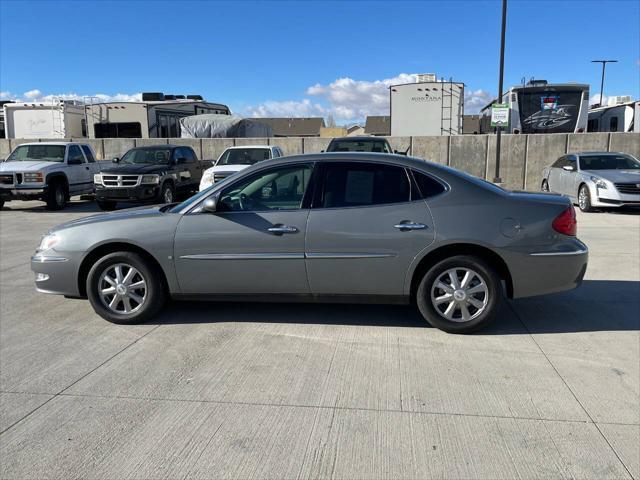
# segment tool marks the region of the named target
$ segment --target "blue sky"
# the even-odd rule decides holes
[[[100,94],[134,99],[139,92],[200,93],[208,99],[229,104],[233,110],[246,115],[333,115],[339,123],[352,123],[367,114],[384,114],[388,109],[388,84],[412,79],[401,74],[432,72],[466,83],[468,111],[475,110],[497,92],[499,35],[501,2],[497,1],[419,1],[215,2],[166,1],[162,2],[60,1],[37,2],[0,0],[0,90],[4,98],[37,99],[52,95],[79,96]],[[559,82],[575,81],[592,84],[592,95],[599,92],[600,70],[590,59],[613,58],[620,62],[607,67],[605,95],[640,95],[640,1],[541,1],[509,0],[505,85],[519,84],[524,76]]]

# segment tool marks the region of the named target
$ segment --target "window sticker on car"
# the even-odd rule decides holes
[[[345,201],[349,203],[364,204],[371,204],[373,200],[374,172],[366,171],[349,171],[347,175],[345,197]]]

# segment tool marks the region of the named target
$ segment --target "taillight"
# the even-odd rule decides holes
[[[577,221],[574,207],[571,205],[555,218],[552,224],[553,229],[559,233],[571,236],[575,236],[577,232]]]

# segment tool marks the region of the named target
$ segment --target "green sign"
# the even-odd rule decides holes
[[[493,104],[491,112],[491,127],[509,127],[509,104]]]

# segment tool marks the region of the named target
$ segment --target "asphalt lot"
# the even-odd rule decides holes
[[[469,336],[453,336],[426,326],[411,307],[383,306],[176,303],[168,307],[157,322],[136,326],[114,326],[96,316],[87,302],[35,293],[29,259],[42,234],[53,225],[97,211],[92,202],[74,202],[63,212],[46,212],[39,202],[12,202],[0,214],[0,478],[484,478],[590,478],[640,478],[640,216],[636,212],[579,214],[579,236],[590,248],[590,263],[584,286],[572,292],[504,303],[499,320],[488,330]]]

